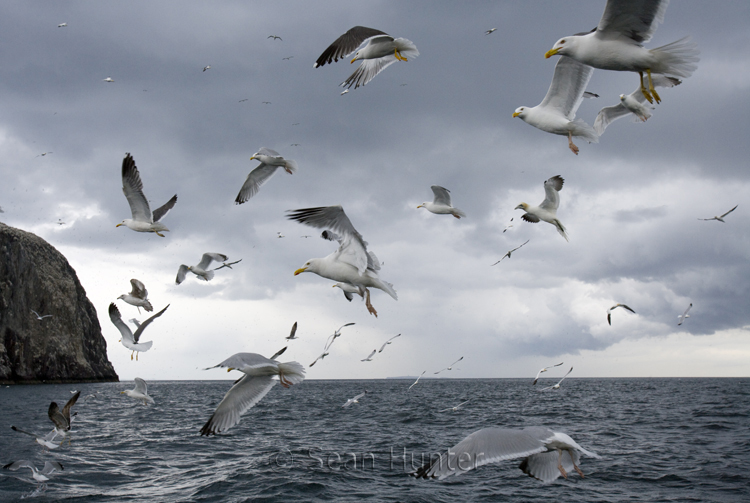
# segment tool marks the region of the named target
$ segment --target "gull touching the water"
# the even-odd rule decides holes
[[[685,319],[690,317],[688,313],[694,304],[690,303],[688,307],[684,312],[683,314],[678,317],[679,319],[677,324],[678,326],[682,325]]]
[[[225,432],[238,423],[241,415],[260,401],[271,389],[278,382],[271,378],[277,375],[282,386],[287,388],[304,380],[305,371],[302,365],[297,362],[290,362],[282,363],[255,353],[237,353],[219,364],[211,368],[222,367],[230,371],[235,369],[245,373],[243,377],[236,381],[218,405],[215,411],[200,431],[201,435],[209,435]]]
[[[349,88],[354,85],[355,89],[365,85],[384,69],[397,61],[408,61],[406,56],[413,57],[419,56],[419,52],[412,42],[403,38],[394,38],[382,31],[361,26],[355,26],[337,39],[320,55],[313,67],[316,68],[339,60],[352,53],[363,43],[368,42],[365,46],[358,50],[351,62],[362,60],[362,65],[340,85]]]
[[[288,218],[313,227],[331,230],[332,237],[338,241],[340,245],[338,249],[326,257],[309,259],[303,266],[294,272],[295,277],[304,272],[312,272],[322,277],[338,282],[345,282],[364,289],[371,288],[377,288],[387,293],[396,300],[398,298],[392,284],[379,279],[380,262],[373,252],[368,252],[366,243],[360,234],[354,227],[341,206],[329,206],[294,210],[289,212]],[[377,314],[370,302],[369,290],[366,290],[366,305],[370,313]]]
[[[539,378],[542,373],[547,371],[548,369],[556,367],[563,365],[564,362],[560,362],[560,363],[550,366],[542,368],[537,374],[532,383],[532,385],[536,385]]]
[[[148,312],[152,312],[153,308],[151,304],[147,299],[148,293],[143,283],[137,279],[131,279],[130,281],[132,288],[130,293],[121,295],[118,298],[131,305],[138,307],[140,314],[140,307],[142,307]]]
[[[131,357],[131,361],[133,358],[133,353],[149,351],[153,343],[152,341],[141,343],[139,341],[143,332],[152,321],[162,315],[167,309],[169,305],[154,315],[147,319],[137,327],[135,333],[122,321],[120,312],[115,304],[111,303],[109,307],[109,315],[111,321],[119,331],[121,335],[121,343],[127,348],[132,350]],[[136,362],[138,359],[138,354],[136,354]]]
[[[649,102],[661,100],[655,89],[651,74],[660,74],[683,78],[687,78],[695,71],[699,53],[695,44],[689,41],[688,37],[651,50],[644,48],[642,44],[650,40],[659,24],[663,22],[669,0],[608,0],[602,17],[594,30],[562,38],[545,55],[545,59],[555,55],[566,56],[597,69],[635,72],[639,73],[639,88]],[[648,89],[644,86],[643,75],[645,71],[648,79]]]
[[[154,404],[154,401],[152,397],[148,395],[147,388],[147,383],[142,378],[134,377],[135,386],[133,390],[129,390],[121,391],[121,394],[125,394],[128,396],[137,400],[142,400],[144,405],[148,405],[148,403]]]
[[[219,253],[203,253],[201,260],[197,265],[189,266],[184,264],[180,265],[176,278],[176,284],[180,284],[185,280],[187,272],[191,272],[205,281],[211,280],[214,276],[214,270],[208,269],[212,262],[212,261],[221,262],[227,261],[227,256]]]
[[[49,476],[55,471],[61,471],[64,469],[62,464],[56,461],[46,461],[42,470],[38,470],[34,464],[30,461],[24,460],[10,463],[3,466],[3,468],[12,471],[16,471],[21,468],[25,467],[31,469],[33,479],[42,484],[49,480]]]
[[[541,426],[532,426],[522,429],[516,429],[493,427],[475,431],[438,458],[431,461],[410,475],[420,478],[436,478],[441,480],[452,475],[458,475],[486,464],[520,458],[524,458],[519,467],[525,473],[545,483],[551,482],[561,476],[567,478],[567,472],[573,469],[583,478],[583,473],[579,467],[581,453],[591,457],[600,458],[596,453],[586,450],[567,435]]]
[[[640,86],[630,95],[621,94],[619,104],[601,109],[596,118],[594,124],[594,129],[598,135],[602,135],[609,124],[615,120],[628,115],[633,114],[637,121],[644,122],[650,118],[653,108],[643,105],[647,100],[641,91]],[[652,80],[655,87],[673,87],[678,85],[682,82],[678,79],[661,75],[655,75]]]
[[[420,208],[424,207],[429,211],[435,214],[449,214],[458,219],[467,215],[462,210],[452,207],[451,202],[450,191],[440,186],[432,185],[431,188],[434,194],[434,198],[433,202],[424,202],[416,208]]]
[[[699,220],[707,221],[714,220],[720,221],[720,222],[724,223],[726,222],[722,219],[726,216],[735,210],[738,206],[739,205],[735,205],[735,207],[734,207],[725,213],[719,216],[715,216],[711,218],[703,219],[704,218],[699,218]]]
[[[371,361],[372,361],[372,357],[377,353],[377,350],[374,349],[366,358],[361,360],[362,362]]]
[[[562,188],[565,181],[561,176],[557,175],[550,178],[544,182],[544,186],[546,195],[545,200],[538,206],[531,207],[526,203],[521,203],[514,209],[521,209],[526,212],[521,218],[527,222],[536,223],[541,220],[549,223],[555,226],[559,233],[568,241],[568,237],[566,233],[566,229],[557,217],[556,213],[560,203],[559,192]]]
[[[355,396],[355,397],[349,399],[348,398],[346,403],[342,405],[342,408],[346,408],[355,403],[359,403],[359,399],[363,397],[367,394],[367,390],[365,392]]]
[[[11,429],[15,431],[35,438],[35,441],[45,449],[55,449],[59,447],[62,443],[53,442],[58,435],[57,429],[53,428],[49,433],[44,436],[40,436],[20,429],[14,426],[11,426]]]
[[[285,159],[277,152],[271,149],[263,147],[258,150],[249,160],[260,160],[260,164],[249,173],[235,200],[235,204],[241,204],[247,201],[257,193],[260,187],[270,179],[276,172],[278,168],[282,168],[291,175],[297,170],[297,162]]]
[[[559,382],[555,384],[555,385],[543,388],[539,391],[543,391],[560,389],[560,386],[563,380],[572,372],[573,368],[572,366],[571,368]]]
[[[607,320],[609,325],[611,326],[611,312],[618,307],[621,307],[629,311],[634,314],[636,314],[634,310],[628,306],[623,304],[618,303],[611,307],[611,308],[607,309]]]
[[[160,236],[165,237],[162,233],[170,230],[159,221],[173,208],[177,200],[177,195],[173,196],[167,203],[152,212],[143,191],[143,184],[134,160],[130,154],[126,153],[122,166],[122,174],[123,192],[131,209],[132,219],[125,219],[115,227],[124,225],[130,229],[139,232],[153,232]]]
[[[567,136],[570,150],[578,156],[579,149],[571,140],[574,136],[583,138],[590,143],[598,143],[598,136],[592,127],[581,119],[575,119],[575,114],[582,101],[584,92],[593,72],[593,68],[569,58],[560,58],[556,66],[551,84],[545,97],[541,103],[534,107],[522,106],[516,109],[512,116],[518,117],[528,124],[548,133]]]
[[[80,391],[77,391],[66,403],[64,407],[61,410],[55,401],[51,402],[48,411],[48,416],[55,426],[55,432],[59,435],[63,435],[63,441],[68,434],[71,428],[71,417],[70,410],[77,401],[81,393]]]
[[[434,373],[434,374],[438,374],[446,370],[452,370],[453,365],[463,360],[464,357],[463,356],[461,357],[450,365],[450,366],[440,370],[440,371]]]

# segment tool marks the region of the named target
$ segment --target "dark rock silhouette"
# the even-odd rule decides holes
[[[47,242],[35,235],[0,223],[0,383],[45,383],[119,381],[118,377],[107,357],[106,345],[96,313],[73,269],[63,255]]]

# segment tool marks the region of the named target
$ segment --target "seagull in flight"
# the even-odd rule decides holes
[[[545,372],[549,369],[555,367],[561,366],[565,362],[560,362],[560,363],[550,366],[542,368],[537,374],[532,384],[532,385],[536,385],[541,373]]]
[[[151,322],[162,315],[170,305],[168,305],[159,312],[149,318],[137,327],[135,333],[122,321],[120,312],[115,304],[111,303],[108,311],[111,321],[121,334],[121,338],[120,342],[127,348],[132,350],[131,357],[131,361],[133,358],[133,353],[144,352],[149,350],[152,345],[152,341],[140,343],[139,340],[143,332]],[[136,362],[138,359],[138,354],[136,354]]]
[[[62,27],[66,27],[68,26],[66,22],[62,23],[57,25],[58,28]]]
[[[272,38],[274,40],[284,40],[279,36],[274,35],[270,35],[266,38]]]
[[[367,394],[367,390],[365,392],[355,396],[355,397],[349,399],[348,398],[346,403],[342,405],[342,408],[345,408],[355,403],[359,403],[359,399],[363,397]]]
[[[544,391],[548,390],[559,389],[562,382],[562,381],[572,372],[573,368],[572,366],[571,368],[560,381],[556,384],[555,385],[543,388],[539,391]]]
[[[490,29],[486,31],[485,30],[485,35],[487,35],[491,34],[497,30],[497,28],[493,28],[491,29]]]
[[[462,406],[470,401],[471,400],[467,400],[453,407],[451,407],[438,411],[441,412],[451,411],[455,412]]]
[[[61,471],[64,469],[62,464],[56,461],[45,461],[45,464],[42,470],[38,470],[34,464],[30,461],[23,460],[10,463],[3,466],[3,468],[12,471],[16,471],[24,467],[32,469],[32,477],[41,484],[38,486],[42,488],[46,487],[45,482],[49,480],[49,476],[56,470]]]
[[[378,352],[379,353],[380,353],[384,350],[387,345],[392,344],[392,341],[396,338],[401,336],[401,334],[399,334],[395,336],[386,341],[381,347]]]
[[[53,317],[54,316],[50,314],[46,315],[38,315],[40,314],[33,310],[30,311],[36,316],[37,320],[41,321],[42,320],[45,318],[49,317]]]
[[[377,353],[377,350],[374,349],[369,355],[367,358],[360,360],[363,362],[368,361],[372,361],[372,357]]]
[[[209,65],[208,65],[204,67],[202,71],[204,72],[212,67]]]
[[[226,255],[218,253],[204,253],[200,262],[196,265],[188,266],[182,263],[179,267],[175,282],[179,285],[186,279],[187,272],[191,272],[205,281],[211,280],[214,276],[214,269],[208,269],[212,261],[221,262],[226,262],[228,258]]]
[[[12,430],[31,436],[35,438],[36,442],[42,446],[44,450],[49,450],[58,448],[62,442],[58,443],[54,442],[55,439],[58,435],[57,430],[54,428],[46,435],[42,437],[37,435],[20,429],[14,426],[10,426]]]
[[[439,371],[434,373],[434,374],[438,374],[445,370],[452,370],[453,365],[463,360],[464,357],[463,356],[461,357],[450,365],[450,366],[443,369]]]
[[[281,59],[283,60],[289,60],[293,58],[295,56],[288,56],[290,57],[285,57]]]
[[[544,182],[545,193],[546,195],[545,200],[538,206],[533,207],[524,202],[520,203],[515,209],[521,209],[525,211],[521,218],[527,222],[536,223],[540,221],[544,221],[554,225],[558,232],[568,241],[568,237],[566,233],[566,229],[557,217],[557,212],[560,202],[559,191],[563,188],[564,180],[559,174],[550,178]]]
[[[613,306],[607,310],[607,320],[609,325],[611,326],[611,312],[618,307],[621,307],[629,311],[634,314],[636,314],[634,310],[628,306],[620,303],[618,303]]]
[[[287,340],[295,340],[299,338],[296,335],[297,327],[298,325],[296,321],[293,325],[291,330],[290,335],[285,338]],[[271,358],[274,359],[276,358]]]
[[[135,386],[133,390],[129,390],[121,391],[121,394],[125,394],[128,396],[137,400],[142,400],[144,405],[148,405],[148,403],[154,404],[155,403],[152,397],[148,395],[147,389],[147,385],[146,381],[138,377],[134,377]]]
[[[235,200],[235,204],[241,204],[246,202],[257,193],[261,186],[269,180],[276,172],[280,168],[284,169],[290,175],[294,173],[297,169],[297,164],[294,160],[286,159],[277,152],[266,147],[262,147],[255,153],[251,156],[250,160],[257,160],[261,163],[255,167],[247,176]]]
[[[719,216],[715,216],[707,219],[699,218],[699,220],[707,221],[714,220],[720,221],[720,222],[724,223],[726,222],[722,219],[726,216],[735,210],[738,206],[739,205],[735,205],[735,207],[734,207],[725,213]]]
[[[317,361],[320,360],[324,359],[325,357],[329,355],[329,353],[327,352],[323,352],[319,357],[315,359],[315,361],[310,364],[309,367],[310,367],[314,366]]]
[[[63,435],[63,440],[68,435],[71,428],[71,417],[70,410],[77,401],[81,392],[77,391],[67,402],[61,410],[56,402],[51,402],[48,409],[48,416],[55,426],[55,431],[57,435]]]
[[[225,262],[220,266],[212,270],[218,270],[225,267],[232,269],[232,265],[234,265],[242,261],[242,259],[237,260],[239,261],[231,262]]]
[[[102,80],[108,83],[112,83],[116,81],[110,77],[106,77],[108,78],[106,78]]]
[[[528,240],[518,247],[515,248],[507,252],[506,253],[499,261],[495,262],[492,266],[496,265],[501,262],[504,258],[511,258],[511,253],[519,249],[529,242],[531,240]]]
[[[341,330],[345,327],[354,325],[356,324],[352,322],[343,325],[337,329],[334,333],[329,336],[327,342],[325,346],[324,351],[327,351],[331,346],[336,339],[341,336]]]
[[[693,305],[691,302],[690,304],[683,314],[679,316],[678,326],[682,325],[685,319],[690,317],[688,313],[692,307]]]
[[[45,152],[38,155],[35,157],[44,156],[45,156],[49,154],[54,153],[50,151],[46,152]]]
[[[411,389],[411,388],[417,384],[420,379],[426,372],[426,371],[427,370],[423,371],[413,384],[407,389],[407,391]]]

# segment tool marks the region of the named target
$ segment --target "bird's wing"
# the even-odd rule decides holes
[[[451,199],[449,191],[441,186],[433,185],[431,188],[434,194],[434,204],[439,204],[444,205],[451,206]]]
[[[608,309],[607,316],[607,320],[609,325],[611,326],[611,314],[609,310]]]
[[[153,211],[153,221],[156,222],[160,221],[174,206],[177,201],[177,195],[175,194],[169,201],[160,207]]]
[[[178,270],[178,271],[175,282],[176,284],[180,284],[181,283],[185,280],[187,272],[188,272],[189,268],[187,265],[181,264]]]
[[[628,38],[640,45],[650,40],[659,24],[663,22],[665,13],[669,0],[608,0],[602,17],[596,29],[596,36],[603,39],[622,38]]]
[[[138,170],[132,157],[128,152],[122,163],[122,172],[123,192],[130,206],[133,220],[148,222],[153,222],[150,207],[146,198],[143,192],[143,185]]]
[[[27,467],[28,468],[35,469],[34,464],[27,460],[22,460],[10,463],[3,466],[3,468],[12,471],[16,471],[21,468]],[[17,429],[15,430],[24,433],[29,433]],[[31,435],[34,436],[36,435]]]
[[[621,102],[616,105],[602,108],[599,112],[594,122],[593,127],[595,131],[598,135],[602,135],[609,124],[614,121],[631,113]],[[638,92],[643,96],[639,88]]]
[[[274,355],[270,357],[270,360],[275,360],[280,356],[286,351],[287,347],[285,347],[275,353]]]
[[[356,267],[360,275],[366,271],[368,261],[367,244],[359,233],[354,227],[341,206],[320,207],[292,210],[288,212],[287,218],[316,228],[330,229],[341,235],[340,246],[337,252],[337,259]]]
[[[534,214],[530,213],[526,213],[521,216],[521,217],[524,221],[532,223],[536,223],[540,222],[540,221],[539,217]]]
[[[167,309],[170,305],[168,304],[165,308],[160,311],[147,319],[142,323],[138,327],[136,331],[133,335],[133,339],[135,343],[138,343],[141,335],[147,326],[155,319],[161,316]]]
[[[737,204],[735,207],[734,207],[730,210],[720,216],[720,218],[722,218],[734,211],[738,206]]]
[[[376,354],[377,350],[373,350],[368,356],[366,359],[362,360],[363,361],[370,359],[371,359],[374,354]]]
[[[245,375],[236,383],[230,389],[223,398],[210,418],[200,431],[202,435],[209,435],[224,432],[238,423],[241,415],[261,400],[271,389],[276,384],[271,376],[255,376]]]
[[[467,400],[457,405],[456,407],[460,407],[469,402],[470,400],[471,399]]]
[[[68,422],[70,421],[70,410],[80,397],[81,391],[77,391],[67,402],[63,408],[62,413]]]
[[[128,326],[122,321],[120,311],[114,303],[111,303],[108,310],[111,321],[119,331],[123,339],[132,343],[134,342],[134,338],[133,334]]]
[[[140,393],[144,395],[147,395],[147,383],[142,378],[136,377],[134,379],[135,385],[134,392]]]
[[[545,193],[546,195],[545,200],[540,204],[540,208],[547,210],[553,209],[556,210],[559,206],[559,196],[558,192],[563,188],[564,179],[558,175],[557,175],[544,182]]]
[[[45,461],[45,464],[43,468],[40,473],[44,475],[49,475],[56,470],[62,471],[64,469],[62,464],[58,462],[54,461],[50,462],[51,461]]]
[[[339,328],[336,332],[341,332],[339,331],[345,327],[355,325],[355,323],[354,322],[350,322],[345,324],[340,327]]]
[[[544,368],[540,370],[539,371],[533,381],[532,385],[536,385],[541,374],[542,373],[545,371],[546,371],[547,367]]]
[[[358,400],[366,395],[367,392],[365,390],[365,392],[355,396],[353,399],[354,401]]]
[[[553,78],[547,93],[539,107],[554,109],[569,120],[573,120],[583,98],[583,94],[593,73],[593,68],[565,56],[561,56],[555,67]]]
[[[451,364],[451,367],[457,363],[463,360],[464,357],[463,356],[461,357],[457,360]]]
[[[247,201],[257,193],[260,187],[272,177],[280,166],[278,166],[261,163],[249,173],[235,200],[235,204],[241,204]]]
[[[546,451],[546,445],[523,430],[518,430],[502,428],[485,428],[471,434],[438,458],[425,465],[412,474],[418,478],[435,478],[442,479],[452,475],[457,475],[486,464],[527,456]]]
[[[388,342],[389,342],[401,336],[400,332],[399,334],[398,334],[395,336],[389,339]]]
[[[340,84],[343,87],[351,88],[354,84],[355,89],[366,84],[387,67],[396,62],[397,58],[393,53],[380,58],[363,60],[360,65],[345,81]]]
[[[60,430],[68,430],[69,426],[69,421],[62,415],[56,402],[51,402],[48,411],[48,416],[50,420],[54,423],[56,428]]]
[[[382,353],[382,352],[388,344],[387,342],[385,343],[384,343],[378,351],[378,353]]]
[[[146,299],[148,294],[144,284],[137,279],[131,279],[130,281],[132,288],[130,294],[131,296],[136,297],[143,300]]]
[[[223,262],[227,260],[228,256],[218,253],[203,253],[201,260],[197,265],[197,267],[204,270],[208,270],[208,268],[212,261]]]
[[[364,42],[370,38],[377,36],[388,35],[382,31],[361,26],[355,26],[342,35],[331,44],[318,58],[314,66],[315,68],[343,59],[346,55],[350,54]]]
[[[635,314],[635,311],[633,309],[626,305],[622,304],[620,304],[620,307],[622,307],[627,310],[634,314]]]
[[[570,368],[570,369],[557,384],[559,386],[566,377],[573,371],[573,367]]]
[[[286,338],[289,339],[293,339],[296,333],[298,324],[297,324],[296,320],[291,329],[290,335]]]
[[[279,153],[272,149],[264,147],[260,147],[257,153],[261,155],[264,155],[281,159],[284,157],[279,154]]]

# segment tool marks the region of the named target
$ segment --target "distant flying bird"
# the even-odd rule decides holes
[[[310,367],[314,366],[318,361],[323,359],[330,354],[326,352],[324,352],[312,362],[309,366]]]
[[[362,59],[362,63],[358,68],[341,86],[350,88],[364,86],[379,73],[396,61],[408,61],[406,56],[413,57],[419,56],[419,52],[414,44],[409,40],[402,38],[395,39],[389,35],[379,30],[359,26],[355,26],[332,43],[320,56],[314,65],[315,68],[337,61],[352,53],[363,43],[367,41],[367,45],[356,51],[351,63]]]
[[[68,26],[66,22],[62,23],[57,25],[58,28],[62,27],[66,27]]]
[[[340,93],[340,95],[344,95],[348,93],[349,91],[349,89],[346,89]]]
[[[511,253],[519,249],[529,242],[531,240],[528,240],[519,246],[513,249],[508,251],[501,259],[493,264],[491,265],[493,266],[499,263],[505,258],[511,258]]]
[[[290,57],[285,57],[281,59],[283,60],[289,60],[293,58],[295,56],[288,56]]]
[[[585,91],[583,94],[583,98],[589,99],[593,99],[601,97],[597,94],[592,92]]]
[[[305,377],[305,371],[302,365],[297,362],[289,362],[281,363],[272,358],[266,358],[259,354],[253,353],[237,353],[221,363],[211,368],[221,367],[230,370],[236,369],[244,373],[243,377],[236,381],[223,398],[212,415],[200,431],[201,435],[209,435],[225,432],[238,423],[241,415],[256,404],[273,388],[277,381],[273,380],[273,376],[277,375],[282,386],[286,388],[302,382]]]
[[[212,67],[209,65],[208,65],[204,67],[202,71],[204,72]]]
[[[294,144],[290,144],[290,146],[300,146],[300,144],[296,143],[292,143]]]
[[[135,386],[133,390],[129,390],[121,391],[121,394],[126,394],[127,396],[143,402],[143,405],[148,405],[148,403],[154,404],[155,403],[152,397],[148,395],[147,389],[147,385],[146,381],[138,377],[134,377]]]
[[[464,357],[463,356],[461,357],[450,365],[450,366],[440,370],[440,371],[434,373],[434,374],[438,374],[442,372],[443,371],[448,370],[450,371],[455,364],[463,360]]]
[[[378,353],[382,353],[382,352],[385,348],[387,345],[392,344],[392,341],[396,338],[400,337],[401,335],[402,334],[397,334],[397,335],[392,337],[385,342],[381,347],[378,352]]]
[[[431,188],[434,194],[434,198],[433,202],[424,202],[416,208],[422,208],[422,207],[435,214],[449,214],[458,219],[462,217],[466,217],[466,214],[461,210],[452,206],[451,203],[450,191],[440,186],[432,185]]]
[[[64,407],[60,409],[56,402],[51,402],[48,409],[48,416],[55,426],[55,431],[58,435],[62,435],[64,439],[68,434],[71,428],[71,417],[70,410],[77,401],[81,392],[77,391],[66,403]]]
[[[561,176],[557,175],[550,178],[544,182],[544,186],[546,195],[545,200],[538,206],[532,207],[525,203],[521,203],[514,209],[521,209],[526,212],[521,218],[527,222],[536,223],[541,220],[549,223],[555,226],[558,232],[569,242],[565,227],[558,219],[556,213],[560,203],[559,192],[562,188],[565,181]]]
[[[543,388],[539,391],[554,390],[559,389],[562,382],[572,371],[574,367],[570,367],[572,368],[563,376],[563,378],[559,380],[555,385]]]
[[[238,101],[241,102],[239,103],[244,102],[248,101],[248,99],[242,99]]]
[[[426,371],[427,370],[423,371],[413,384],[407,389],[407,391],[411,389],[411,388],[417,384],[420,379],[426,372]]]
[[[197,265],[190,266],[183,264],[179,267],[175,282],[180,285],[185,280],[187,272],[191,272],[205,281],[210,281],[214,276],[214,270],[209,269],[209,267],[213,261],[220,262],[226,262],[228,258],[226,255],[218,253],[203,253],[201,260]]]
[[[279,36],[274,35],[270,35],[266,38],[272,38],[274,40],[284,40]]]
[[[340,327],[332,334],[328,337],[327,342],[324,349],[324,352],[328,350],[336,339],[341,336],[341,330],[345,327],[355,325],[355,323],[351,322],[346,324],[345,324]]]
[[[738,206],[739,205],[735,205],[735,207],[734,207],[725,213],[719,216],[715,216],[711,218],[705,219],[699,218],[699,220],[707,221],[714,220],[720,221],[720,222],[724,223],[726,222],[722,219],[726,216],[735,210]]]
[[[339,242],[339,248],[326,257],[309,259],[303,266],[294,272],[295,277],[304,272],[311,272],[328,279],[338,282],[345,282],[366,289],[365,303],[370,313],[377,314],[370,302],[370,293],[368,288],[376,288],[388,293],[394,300],[398,299],[392,284],[379,279],[380,262],[373,252],[367,250],[367,244],[361,235],[354,227],[341,206],[329,206],[294,210],[289,212],[288,218],[313,227],[326,229],[322,236]]]
[[[622,94],[619,96],[620,102],[616,105],[608,107],[602,108],[598,114],[593,125],[594,129],[598,135],[602,135],[609,124],[614,121],[622,117],[633,114],[637,121],[644,122],[651,117],[651,110],[654,109],[644,104],[647,100],[641,91],[639,86],[636,90],[629,95]],[[673,87],[681,84],[681,80],[674,78],[661,75],[653,75],[653,82],[656,87]]]
[[[132,288],[130,293],[120,295],[118,298],[131,305],[138,307],[140,314],[140,307],[143,307],[148,313],[154,310],[148,298],[148,293],[143,283],[137,279],[131,279],[130,281]]]
[[[635,311],[628,306],[623,304],[618,303],[613,306],[607,310],[607,320],[609,325],[611,326],[611,312],[618,307],[621,307],[629,311],[635,315]]]
[[[365,392],[355,396],[355,397],[349,399],[348,398],[346,403],[342,405],[342,408],[346,408],[355,403],[359,403],[359,399],[363,397],[367,394],[367,390]]]
[[[57,225],[63,226],[61,225],[66,225],[66,224],[62,219],[58,219]]]
[[[49,450],[58,448],[62,442],[53,442],[58,435],[56,428],[53,428],[49,433],[44,436],[39,436],[33,433],[28,432],[20,429],[14,426],[11,426],[11,429],[15,431],[29,436],[34,437],[36,442],[43,447],[43,450]]]
[[[573,142],[573,136],[581,137],[590,143],[598,143],[598,136],[592,127],[581,119],[575,119],[575,115],[583,98],[583,94],[593,72],[593,68],[566,57],[562,57],[557,63],[549,90],[541,103],[534,107],[521,106],[515,110],[512,117],[518,117],[528,124],[548,133],[567,136],[570,150],[578,156],[579,149]]]
[[[297,326],[298,326],[297,322],[295,322],[292,327],[290,334],[290,335],[285,338],[287,340],[295,340],[299,338],[297,337],[296,336]]]
[[[41,156],[45,156],[49,154],[54,153],[50,151],[46,152],[44,152],[36,156],[37,157]]]
[[[241,204],[247,201],[257,193],[261,186],[269,180],[276,172],[278,168],[282,168],[290,175],[294,173],[297,169],[297,163],[293,160],[284,159],[279,153],[271,149],[263,147],[257,152],[251,156],[250,160],[257,160],[261,163],[249,173],[235,200],[235,204]]]
[[[678,322],[678,326],[682,325],[685,319],[690,317],[688,314],[693,305],[691,302],[690,304],[683,314],[678,317],[679,318]]]
[[[368,361],[372,361],[372,357],[377,353],[377,350],[374,349],[369,355],[369,356],[364,359],[360,360],[363,362]]]
[[[504,233],[510,228],[514,227],[513,226],[512,224],[509,224],[504,228],[503,233]],[[513,218],[512,219],[511,217],[510,222],[513,222]]]
[[[41,321],[42,320],[45,318],[49,317],[53,317],[54,316],[49,314],[47,315],[41,315],[35,311],[33,310],[30,311],[36,316],[37,320]]]
[[[25,467],[31,469],[33,479],[40,483],[42,488],[44,487],[44,483],[49,480],[49,476],[55,471],[61,471],[64,469],[62,464],[56,461],[46,461],[42,470],[38,470],[34,464],[30,461],[23,460],[10,463],[3,466],[3,468],[12,471],[16,471],[21,468]]]
[[[123,192],[131,209],[132,219],[125,219],[115,227],[124,225],[130,229],[139,232],[153,232],[161,237],[165,237],[162,233],[170,230],[159,221],[173,208],[177,200],[176,194],[166,203],[152,212],[148,201],[143,192],[143,184],[134,160],[130,154],[126,153],[122,166],[122,174]]]
[[[262,104],[272,104],[272,102],[268,101],[263,101]]]
[[[545,367],[540,370],[539,371],[536,376],[533,382],[532,381],[532,385],[536,385],[539,378],[542,373],[547,371],[548,369],[556,367],[563,365],[564,362],[560,362],[560,363],[550,366]]]
[[[225,267],[232,269],[232,265],[234,265],[242,261],[242,259],[239,259],[239,260],[232,262],[225,262],[220,266],[216,268],[212,269],[215,271],[221,269]]]
[[[286,235],[281,235],[283,234],[279,231],[278,233],[277,231],[277,238],[284,238],[285,236]]]
[[[169,305],[157,313],[146,320],[136,328],[135,334],[122,320],[120,312],[115,304],[111,303],[108,311],[111,321],[121,334],[121,343],[128,349],[132,349],[131,360],[133,359],[133,353],[149,351],[153,343],[152,341],[141,343],[139,341],[143,332],[151,322],[162,315],[167,309]],[[136,353],[136,362],[139,356]]]
[[[451,407],[438,411],[441,412],[451,411],[455,412],[462,406],[470,401],[471,400],[467,400],[453,407]]]
[[[550,483],[562,475],[567,479],[567,471],[574,470],[583,478],[583,473],[578,466],[581,453],[591,457],[600,458],[600,456],[583,448],[567,435],[541,426],[533,426],[522,429],[516,429],[491,427],[475,431],[438,458],[433,458],[426,464],[411,474],[417,478],[429,479],[434,478],[441,480],[452,475],[459,475],[483,465],[513,459],[524,458],[519,467],[525,473],[545,483]]]
[[[110,77],[108,77],[102,80],[108,83],[111,83],[116,81]]]
[[[496,31],[497,29],[498,28],[493,28],[491,29],[490,29],[486,31],[485,30],[485,35],[488,35]]]

